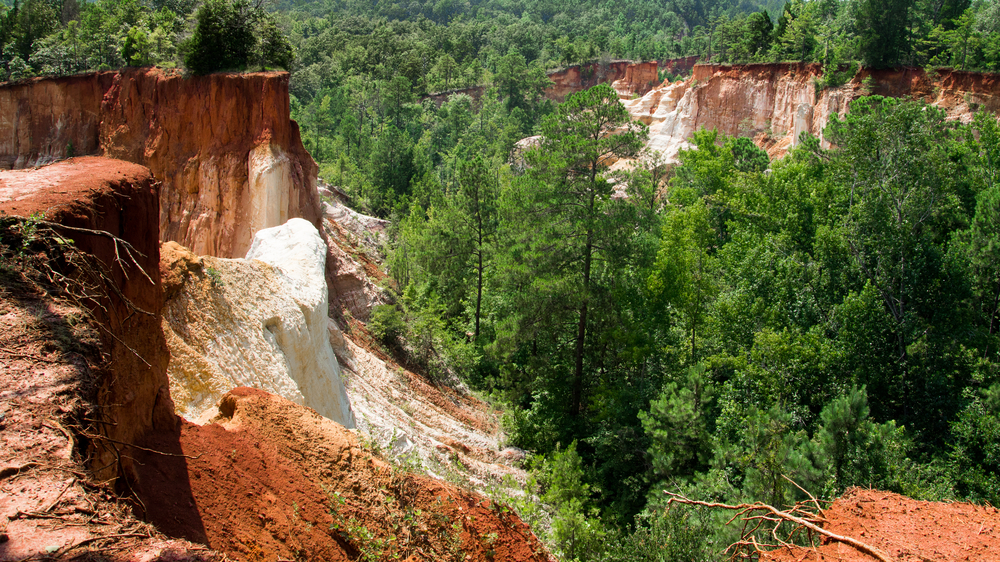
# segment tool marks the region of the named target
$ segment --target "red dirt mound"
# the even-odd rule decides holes
[[[476,561],[511,560],[548,560],[543,547],[516,514],[484,498],[445,483],[399,470],[364,450],[353,433],[317,414],[313,410],[259,390],[236,388],[222,399],[217,423],[201,426],[184,422],[173,435],[161,434],[144,443],[145,450],[135,451],[140,469],[139,495],[150,519],[165,533],[204,543],[241,560],[307,559],[312,560],[459,560]]]
[[[904,562],[994,561],[1000,558],[1000,514],[996,508],[965,503],[950,503],[917,501],[892,493],[871,490],[851,489],[822,513],[827,521],[822,527],[835,534],[853,538],[877,549],[890,560]],[[870,562],[877,559],[845,544],[826,540],[814,548],[782,548],[762,555],[760,560],[775,562]]]

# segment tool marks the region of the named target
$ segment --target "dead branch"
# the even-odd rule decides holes
[[[63,496],[77,481],[76,477],[72,477],[66,486],[62,490],[56,498],[49,505],[49,506],[42,510],[43,513],[47,513],[51,511],[59,502]]]
[[[19,466],[11,466],[0,468],[0,480],[6,479],[6,478],[20,474],[21,471],[40,466],[38,462],[28,462]]]
[[[143,275],[153,286],[155,283],[138,262],[135,256],[136,255],[145,259],[145,255],[137,250],[128,242],[106,231],[96,230],[77,227],[73,227],[42,220],[37,222],[37,224],[44,226],[53,231],[56,236],[59,236],[55,229],[68,230],[66,231],[77,232],[111,239],[115,247],[116,260],[123,273],[127,276],[127,272],[120,257],[118,247],[121,246],[124,250],[130,261]]]
[[[782,478],[783,478],[808,496],[816,507],[816,514],[822,518],[823,511],[819,503],[815,497],[809,492],[805,489],[799,485],[786,475],[782,474]],[[825,521],[825,518],[822,519]]]
[[[801,527],[825,536],[834,541],[848,545],[883,562],[894,562],[876,548],[850,537],[835,534],[818,526],[814,521],[822,523],[822,520],[814,516],[806,518],[793,515],[793,511],[800,510],[797,505],[795,510],[783,511],[762,502],[733,505],[695,500],[665,490],[669,498],[668,505],[675,503],[736,511],[737,515],[730,522],[742,515],[744,520],[759,518],[755,514],[748,517],[744,515],[756,512],[766,512],[781,521],[786,521]],[[746,533],[741,540],[730,547],[737,546],[751,545],[760,553],[760,546],[751,532],[748,537]]]
[[[119,534],[103,535],[86,539],[74,544],[64,547],[55,553],[51,554],[54,558],[63,555],[72,550],[93,542],[105,539],[124,538],[151,538],[151,535],[147,533],[123,533]]]
[[[64,361],[58,360],[52,360],[33,355],[20,354],[14,353],[0,352],[0,359],[19,359],[28,360],[52,364],[59,364],[64,363]]]
[[[83,433],[83,436],[95,440],[103,440],[118,444],[127,447],[133,448],[163,456],[181,457],[194,460],[198,459],[205,453],[201,453],[196,456],[174,453],[170,453],[147,448],[113,439],[102,435]]]

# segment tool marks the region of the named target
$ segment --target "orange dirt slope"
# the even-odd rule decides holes
[[[894,493],[854,488],[835,501],[823,514],[828,521],[822,527],[835,534],[853,538],[875,548],[893,562],[965,562],[991,562],[1000,559],[1000,511],[993,507],[962,503],[917,501]],[[817,542],[817,548],[783,548],[762,554],[760,561],[779,562],[870,562],[877,559],[848,545],[825,539]]]
[[[220,416],[204,427],[185,422],[173,434],[160,433],[143,444],[147,449],[136,451],[140,467],[139,495],[151,521],[169,535],[202,542],[237,559],[269,561],[292,559],[354,560],[360,557],[377,560],[463,560],[474,562],[500,560],[547,561],[547,554],[527,526],[512,512],[483,497],[436,480],[399,470],[364,450],[354,433],[316,414],[313,410],[256,389],[236,388],[220,401]]]

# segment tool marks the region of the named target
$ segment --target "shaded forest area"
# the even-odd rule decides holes
[[[1000,502],[1000,232],[1000,134],[995,117],[978,114],[969,126],[945,121],[942,112],[915,102],[872,97],[860,99],[823,134],[838,147],[827,151],[812,137],[774,163],[749,140],[700,131],[672,169],[642,151],[647,129],[631,121],[610,87],[598,86],[557,105],[543,98],[547,70],[570,63],[696,56],[716,62],[816,61],[825,64],[821,89],[846,81],[859,66],[920,65],[996,71],[1000,62],[1000,1],[869,0],[792,2],[594,1],[302,1],[266,6],[245,1],[29,0],[6,7],[0,16],[0,61],[5,79],[144,64],[184,67],[192,72],[283,67],[291,69],[292,110],[324,179],[346,193],[361,210],[392,219],[391,243],[385,250],[395,303],[375,308],[370,328],[387,349],[442,381],[454,375],[505,409],[511,443],[532,452],[530,492],[542,501],[510,500],[565,560],[714,560],[734,533],[712,514],[665,507],[664,489],[727,503],[762,500],[778,506],[804,498],[787,477],[819,496],[831,498],[851,486],[873,486],[920,498]],[[479,101],[458,93],[439,106],[424,94],[475,85],[486,88]],[[622,157],[638,160],[635,170],[611,174],[609,165]]]

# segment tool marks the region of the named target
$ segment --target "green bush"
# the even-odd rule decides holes
[[[204,74],[224,70],[244,70],[254,67],[272,66],[289,68],[293,61],[293,53],[291,45],[277,27],[272,16],[248,0],[207,0],[196,12],[197,24],[187,46],[186,66],[194,74]]]
[[[378,340],[387,345],[395,347],[400,345],[400,339],[405,335],[407,328],[405,320],[402,312],[394,305],[383,304],[373,307],[371,316],[368,325],[369,332]]]
[[[608,537],[607,543],[609,547],[600,560],[607,562],[705,562],[719,560],[719,548],[715,548],[712,539],[713,532],[710,526],[698,512],[690,508],[678,505],[652,513],[646,512],[637,516],[635,529],[630,532],[620,531]]]

